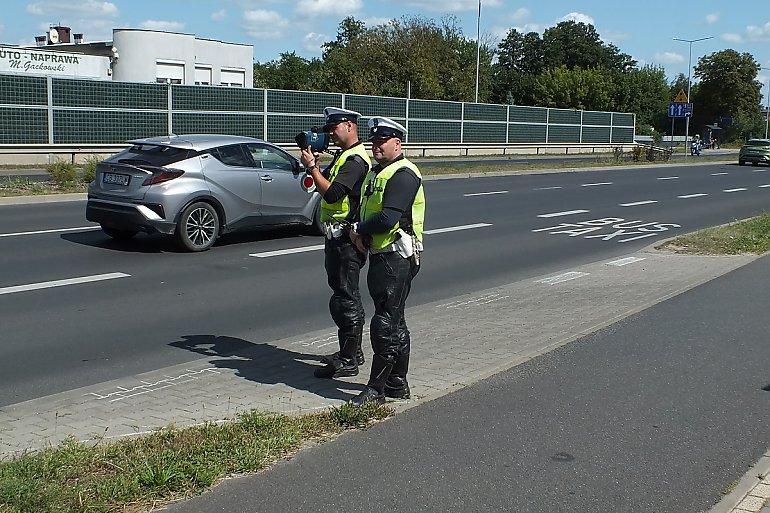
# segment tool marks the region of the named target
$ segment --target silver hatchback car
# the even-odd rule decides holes
[[[319,214],[320,198],[310,177],[295,157],[271,143],[246,137],[219,135],[181,135],[128,141],[131,147],[97,164],[95,180],[89,185],[86,219],[99,223],[106,234],[114,239],[128,239],[141,232],[172,235],[181,248],[190,251],[203,251],[210,248],[220,234],[236,230],[272,225],[308,225],[314,233],[321,233]]]

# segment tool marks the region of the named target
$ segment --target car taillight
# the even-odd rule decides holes
[[[146,186],[165,182],[177,178],[182,175],[185,171],[169,168],[164,168],[145,168],[143,169],[151,170],[153,174],[145,179],[142,185]]]

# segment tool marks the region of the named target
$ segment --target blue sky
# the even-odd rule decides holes
[[[439,20],[446,15],[455,15],[466,36],[475,39],[478,1],[472,0],[228,0],[5,0],[0,23],[0,44],[34,44],[34,36],[43,34],[50,24],[60,24],[85,34],[85,41],[110,40],[112,28],[142,28],[194,34],[202,38],[254,45],[254,59],[263,62],[275,59],[282,51],[294,51],[305,58],[320,56],[322,43],[334,39],[339,22],[349,14],[372,26],[393,18],[417,15]],[[761,66],[770,68],[770,12],[768,0],[758,0],[674,2],[657,0],[630,2],[619,0],[545,0],[521,2],[510,0],[482,0],[481,37],[497,44],[511,28],[540,32],[566,19],[592,23],[604,41],[612,43],[641,63],[663,66],[670,81],[680,72],[687,76],[690,45],[672,38],[693,40],[713,35],[713,39],[692,43],[692,66],[702,56],[728,48],[752,54]],[[770,77],[770,69],[760,71],[759,79],[766,85]]]

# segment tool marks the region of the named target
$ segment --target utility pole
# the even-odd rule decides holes
[[[691,103],[690,93],[691,95],[691,74],[692,68],[691,64],[692,56],[692,44],[696,42],[702,41],[715,38],[713,36],[709,36],[707,37],[690,40],[677,38],[673,38],[673,40],[678,41],[685,42],[689,43],[688,75],[687,101]],[[689,131],[690,117],[692,116],[686,116],[686,124],[685,135],[688,142],[689,140]],[[687,152],[684,153],[687,155]]]

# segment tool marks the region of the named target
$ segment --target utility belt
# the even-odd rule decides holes
[[[330,240],[336,240],[342,238],[347,232],[347,227],[341,223],[337,222],[330,223],[326,222],[328,223],[323,223],[323,228],[326,238]]]
[[[409,234],[402,229],[400,229],[396,232],[398,238],[392,243],[380,249],[370,249],[370,253],[375,254],[394,252],[396,252],[404,258],[413,259],[416,265],[419,265],[420,254],[423,250],[423,244],[416,236]]]

